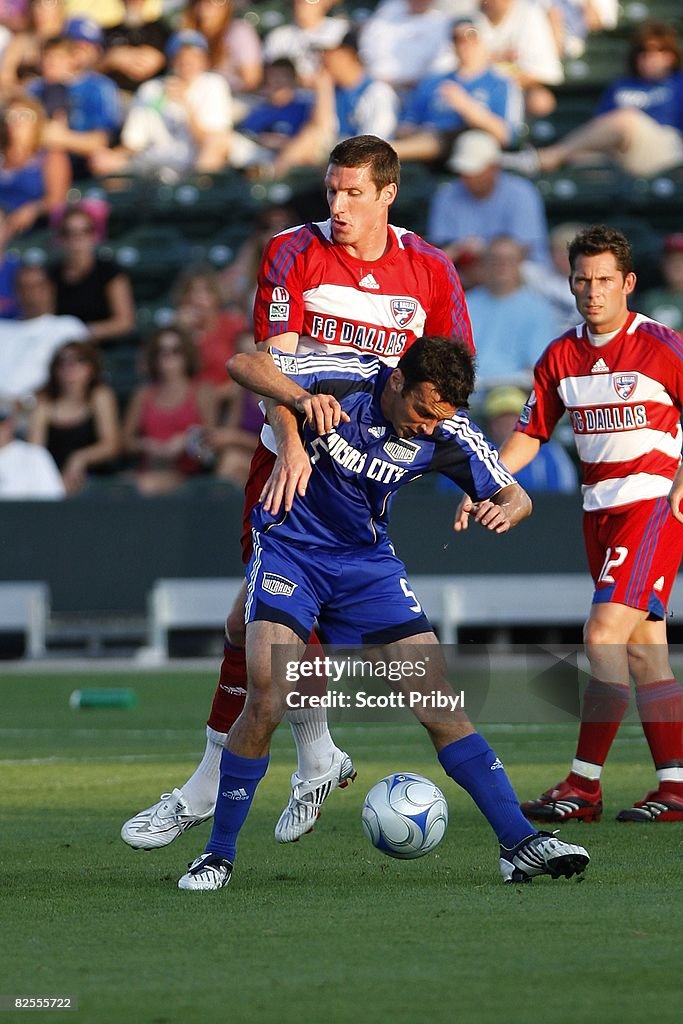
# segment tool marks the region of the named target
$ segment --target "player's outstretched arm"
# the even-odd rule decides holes
[[[681,509],[681,503],[683,500],[683,464],[679,469],[674,479],[667,499],[673,516],[678,522],[683,523],[683,512]]]
[[[532,510],[532,502],[526,491],[519,484],[515,483],[503,488],[489,499],[475,501],[466,494],[458,507],[454,524],[456,532],[466,529],[470,518],[492,532],[500,534],[507,532],[523,519],[529,516]]]
[[[280,370],[275,364],[269,352],[258,351],[251,353],[239,353],[232,357],[226,365],[231,377],[239,384],[264,397],[285,405],[294,411],[303,414],[307,422],[320,434],[327,433],[343,421],[348,422],[349,417],[342,409],[336,398],[330,394],[312,394]]]
[[[225,366],[237,383],[267,398],[268,419],[275,436],[278,454],[274,468],[260,495],[265,510],[276,516],[284,506],[285,512],[291,509],[296,495],[304,496],[311,471],[310,460],[301,442],[294,412],[302,412],[319,433],[326,433],[348,417],[331,395],[312,395],[277,369],[268,350],[252,353],[239,353],[232,357]]]

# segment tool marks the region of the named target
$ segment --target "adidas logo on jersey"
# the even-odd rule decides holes
[[[491,765],[489,770],[492,771],[500,769],[504,769],[503,765],[498,756]]]
[[[368,428],[368,432],[371,436],[380,439],[386,432],[386,427],[382,426],[372,426]]]
[[[609,368],[602,357],[594,363],[591,369],[591,373],[605,373],[609,372]]]
[[[380,286],[379,285],[372,274],[373,273],[367,273],[359,282],[359,287],[368,288],[378,290]]]

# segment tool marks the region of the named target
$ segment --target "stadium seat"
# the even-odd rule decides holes
[[[584,55],[580,58],[567,60],[564,65],[566,82],[575,88],[580,85],[590,89],[599,86],[605,86],[626,72],[626,62],[629,46],[628,40],[618,33],[596,33],[588,36]]]
[[[558,172],[546,174],[536,180],[536,184],[543,198],[548,215],[552,219],[591,220],[604,218],[607,213],[614,213],[624,209],[628,190],[627,180],[624,174],[611,165],[602,165],[566,168]]]
[[[79,198],[86,198],[94,197],[106,200],[109,205],[108,232],[109,239],[116,240],[127,231],[149,219],[150,197],[153,184],[148,180],[136,175],[122,173],[76,183],[69,200],[77,202]]]
[[[557,91],[557,106],[555,111],[547,117],[530,120],[528,126],[528,138],[533,146],[543,146],[548,145],[564,137],[567,133],[585,123],[593,116],[597,97],[593,93],[582,90],[578,92],[570,91]]]
[[[255,213],[256,203],[244,178],[235,172],[227,172],[223,174],[207,174],[195,175],[174,185],[156,185],[150,197],[150,217],[157,223],[178,225],[186,238],[202,242],[227,222],[232,223],[236,222],[243,223],[252,221]]]
[[[683,222],[683,166],[678,166],[651,178],[634,178],[630,180],[627,198],[629,210],[647,219],[652,226],[663,232],[670,232]]]
[[[180,269],[192,260],[192,247],[177,228],[169,225],[144,224],[127,233],[113,243],[103,248],[130,276],[136,301],[147,302],[158,298],[168,291]]]

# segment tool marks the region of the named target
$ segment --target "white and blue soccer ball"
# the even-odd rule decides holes
[[[389,856],[400,859],[413,859],[423,856],[435,849],[445,834],[448,823],[448,805],[442,792],[432,781],[418,774],[403,772],[387,776],[374,785],[365,798],[361,814],[363,831],[373,846]]]

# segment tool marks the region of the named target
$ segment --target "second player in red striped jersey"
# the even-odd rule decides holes
[[[594,584],[593,602],[583,633],[592,675],[584,694],[578,744],[569,776],[537,798],[522,805],[528,816],[541,821],[598,820],[603,810],[600,774],[630,700],[630,677],[635,681],[637,706],[657,774],[657,788],[618,815],[620,821],[660,822],[683,821],[683,693],[671,670],[667,645],[665,608],[683,555],[683,530],[680,416],[683,408],[683,339],[677,333],[628,309],[628,300],[635,287],[631,247],[620,231],[597,225],[578,234],[569,246],[570,283],[583,324],[551,343],[535,366],[533,392],[513,433],[501,449],[502,460],[513,474],[532,459],[566,409],[569,414],[584,472],[584,533],[588,563]],[[462,502],[456,528],[466,527],[468,501]]]

